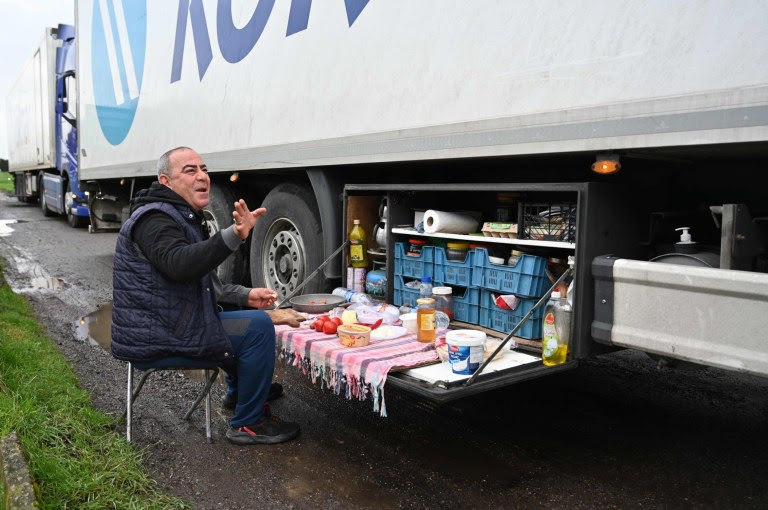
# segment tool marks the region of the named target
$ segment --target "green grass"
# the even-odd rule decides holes
[[[14,182],[12,174],[8,172],[0,172],[0,191],[4,191],[13,192],[14,190]]]
[[[143,452],[124,440],[114,429],[114,420],[91,407],[89,396],[79,386],[73,370],[65,359],[45,336],[32,315],[25,299],[13,293],[3,280],[0,265],[0,438],[16,430],[26,456],[41,509],[164,509],[189,507],[183,501],[160,493],[156,483],[147,474],[142,464]]]

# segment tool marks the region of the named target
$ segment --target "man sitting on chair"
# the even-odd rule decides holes
[[[299,424],[281,421],[270,413],[266,402],[270,393],[279,395],[283,390],[278,384],[271,384],[275,361],[275,325],[267,313],[258,310],[218,311],[217,302],[231,303],[252,308],[262,308],[272,306],[278,296],[273,290],[221,283],[215,269],[244,242],[260,216],[267,212],[263,207],[250,211],[242,199],[237,201],[233,213],[234,224],[209,237],[201,211],[209,202],[210,179],[205,165],[198,153],[188,147],[179,147],[164,154],[158,161],[158,179],[149,189],[138,192],[132,204],[130,218],[123,224],[118,237],[114,262],[112,353],[118,359],[135,362],[177,357],[211,360],[228,372],[228,399],[237,404],[226,437],[235,444],[273,444],[290,440],[299,434]]]

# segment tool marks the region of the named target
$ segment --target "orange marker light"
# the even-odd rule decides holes
[[[618,155],[599,154],[595,163],[592,164],[591,168],[595,173],[606,175],[618,172],[621,168]]]

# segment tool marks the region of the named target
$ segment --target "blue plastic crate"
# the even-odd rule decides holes
[[[479,324],[479,309],[480,289],[471,287],[467,288],[453,287],[453,308],[455,320],[475,324]]]
[[[519,304],[516,310],[505,310],[496,306],[491,297],[492,292],[486,289],[482,289],[480,300],[480,319],[479,324],[484,327],[498,331],[507,334],[512,331],[519,322],[534,306],[538,302],[538,298],[528,299],[521,299]],[[545,305],[542,305],[525,323],[517,332],[515,336],[526,339],[537,339],[541,338],[542,321]]]
[[[505,265],[493,264],[488,260],[488,251],[483,248],[476,248],[474,257],[472,277],[472,285],[522,297],[541,297],[551,284],[546,272],[547,263],[545,258],[526,254],[522,255],[517,265],[513,267]]]
[[[474,257],[474,250],[469,250],[463,262],[448,260],[444,247],[435,247],[435,265],[434,269],[436,281],[440,281],[450,285],[457,285],[465,287],[472,286],[472,269]]]
[[[434,246],[426,246],[422,247],[421,253],[417,256],[406,255],[405,244],[399,242],[395,244],[395,274],[407,277],[420,279],[425,276],[428,276],[434,280]]]
[[[412,289],[412,288],[405,286],[405,280],[403,276],[399,275],[394,275],[394,293],[393,297],[394,305],[397,306],[407,305],[413,307],[418,306],[416,301],[419,297],[420,291],[418,287]]]

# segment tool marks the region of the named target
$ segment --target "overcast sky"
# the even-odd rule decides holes
[[[0,158],[8,158],[6,115],[6,96],[20,73],[23,66],[32,55],[43,37],[44,27],[55,26],[61,23],[74,24],[74,0],[0,0],[0,61],[4,67],[0,75]]]

